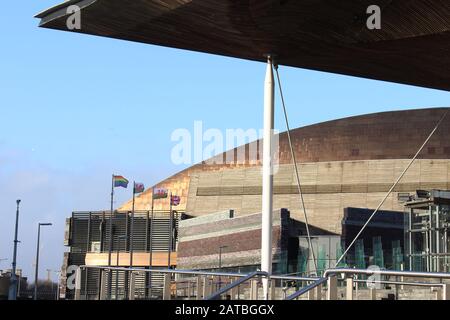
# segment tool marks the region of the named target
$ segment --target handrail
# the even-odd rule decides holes
[[[346,274],[360,274],[373,275],[375,274],[380,275],[401,276],[408,277],[431,278],[450,279],[450,273],[439,273],[427,272],[405,271],[401,271],[379,270],[359,269],[345,268],[332,268],[325,271],[323,276],[326,278],[333,274],[337,274],[341,273]]]
[[[293,300],[306,293],[324,283],[329,279],[327,278],[320,278],[320,279],[309,285],[305,287],[286,297],[286,300]]]
[[[262,276],[267,277],[269,273],[260,271],[256,271],[244,277],[242,277],[238,280],[228,285],[209,296],[204,299],[205,300],[214,300],[219,299],[221,295],[234,288],[251,279],[257,276]]]
[[[332,268],[325,271],[322,278],[307,286],[297,291],[286,298],[286,300],[293,300],[326,282],[330,276],[334,276],[340,273],[347,274],[384,275],[393,276],[412,277],[427,278],[450,279],[450,273],[432,273],[426,272],[404,271],[378,270],[361,269],[343,268]],[[381,283],[390,284],[398,284],[412,286],[441,286],[441,284],[437,283],[411,282],[393,281],[380,280]],[[366,281],[360,280],[355,280],[355,282],[364,282]]]
[[[270,278],[272,279],[279,280],[283,280],[302,281],[316,281],[322,279],[319,277],[315,277],[291,276],[275,275],[271,275]]]
[[[419,286],[426,287],[442,287],[446,284],[442,283],[422,282],[407,282],[397,281],[383,280],[379,280],[378,283],[383,284],[395,285],[412,286],[416,286],[421,287]],[[359,283],[368,283],[371,281],[369,280],[355,279],[354,282]]]
[[[84,265],[78,267],[81,269],[99,269],[104,270],[123,271],[145,273],[150,272],[148,273],[156,272],[154,273],[175,274],[200,275],[212,276],[235,277],[243,277],[247,276],[246,274],[236,273],[214,272],[201,271],[191,270],[164,269],[159,269],[149,268],[145,269],[139,268],[117,267],[101,266],[88,266]]]
[[[240,278],[249,276],[247,274],[238,273],[216,272],[212,272],[197,270],[190,270],[168,269],[163,269],[147,268],[147,269],[132,267],[133,268],[126,267],[92,266],[83,265],[78,268],[85,269],[96,269],[109,270],[120,271],[147,272],[164,273],[194,275],[221,276],[226,277],[238,277]],[[270,275],[270,279],[281,280],[304,281],[316,281],[322,278],[317,277],[304,277],[292,276],[274,275]],[[267,276],[267,272],[259,275]]]

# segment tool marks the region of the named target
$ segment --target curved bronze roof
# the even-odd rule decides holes
[[[357,116],[320,123],[292,130],[291,134],[297,161],[301,163],[386,159],[411,159],[436,125],[447,109],[443,108],[431,108],[377,113]],[[186,169],[160,182],[155,186],[175,189],[184,199],[187,195],[190,175],[200,171],[217,171],[245,167],[260,166],[262,162],[251,160],[247,157],[244,161],[225,162],[227,152]],[[450,115],[448,115],[419,156],[418,159],[450,159]],[[286,134],[281,132],[279,142],[279,164],[291,164],[292,160]],[[239,148],[248,151],[249,144],[231,150],[237,157]],[[214,159],[220,159],[224,164],[213,164]],[[147,198],[152,189],[148,189],[142,196]],[[261,141],[256,141],[252,143],[262,146]]]
[[[267,53],[276,54],[278,64],[434,88],[450,91],[450,0],[362,0],[354,1],[320,0],[311,1],[301,0],[148,0],[70,0],[36,15],[42,20],[39,26],[67,31],[66,21],[68,17],[67,8],[74,3],[81,8],[81,30],[73,30],[82,33],[177,48],[261,61]],[[374,3],[381,8],[381,30],[369,30],[366,25],[368,7]]]
[[[318,162],[384,159],[409,159],[413,157],[447,109],[443,108],[431,108],[377,113],[357,116],[334,120],[298,128],[291,131],[291,135],[297,162]],[[450,159],[450,115],[448,115],[418,158],[433,159]],[[286,133],[280,133],[279,142],[279,164],[290,164],[292,161]],[[253,165],[261,165],[259,158],[257,163],[246,157],[245,161],[238,161],[230,166]],[[204,162],[203,166],[210,166],[214,159],[219,159],[225,163],[228,151]],[[244,149],[247,157],[249,145],[239,146],[234,151],[237,160],[238,149]],[[261,140],[251,143],[262,146]]]
[[[359,160],[388,159],[408,159],[412,158],[447,109],[443,108],[435,108],[433,109],[423,109],[377,113],[335,120],[295,129],[292,134],[298,162],[313,162]],[[450,115],[448,115],[418,158],[435,159],[450,159]],[[280,140],[280,163],[290,163],[291,157],[288,147],[286,135],[282,134]]]
[[[448,108],[431,108],[377,113],[357,116],[334,120],[298,128],[291,131],[291,136],[298,163],[363,160],[390,159],[411,159],[418,150]],[[417,159],[450,159],[450,115],[448,115]],[[193,166],[181,172],[196,170],[219,170],[225,168],[253,166],[261,165],[261,161],[248,158],[249,153],[245,152],[246,157],[245,161],[237,160],[240,148],[248,151],[249,144],[230,150],[235,156],[236,161],[227,161],[227,155],[228,151]],[[279,164],[291,164],[292,160],[288,143],[287,134],[282,132],[279,139]],[[262,146],[262,139],[251,143]],[[223,164],[214,164],[214,159],[219,159]]]

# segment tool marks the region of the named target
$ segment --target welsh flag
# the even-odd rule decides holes
[[[168,197],[168,190],[164,188],[155,188],[153,191],[153,199],[163,199]]]
[[[134,186],[134,193],[137,194],[144,192],[145,188],[144,184],[142,183],[135,183]]]

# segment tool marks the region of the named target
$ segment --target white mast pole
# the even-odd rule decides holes
[[[273,157],[272,159],[274,120],[274,87],[273,64],[272,57],[268,55],[267,68],[264,87],[264,123],[263,146],[263,158],[262,197],[262,212],[261,257],[261,271],[267,272],[270,277],[272,270],[272,225],[273,203]],[[264,298],[268,300],[268,292],[269,278],[263,278],[263,286]]]

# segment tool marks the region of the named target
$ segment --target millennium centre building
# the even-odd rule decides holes
[[[68,250],[64,257],[63,284],[68,299],[74,295],[70,287],[74,265],[131,267],[240,272],[247,273],[258,269],[260,264],[261,230],[261,160],[248,157],[248,150],[261,148],[261,141],[254,141],[186,169],[160,182],[137,196],[133,213],[131,199],[114,212],[74,212],[68,220],[65,239]],[[273,251],[273,269],[276,274],[312,274],[314,264],[320,273],[334,264],[415,154],[446,110],[442,108],[432,108],[371,114],[330,121],[291,130],[292,141],[299,170],[302,192],[310,226],[312,249],[308,246],[305,220],[286,133],[279,134],[278,163],[274,178]],[[445,194],[433,197],[442,202],[434,204],[430,190],[450,190],[450,117],[447,117],[389,196],[344,261],[347,266],[365,267],[373,265],[396,270],[449,271],[447,248],[448,205]],[[82,275],[86,298],[95,299],[110,280],[126,293],[130,276],[126,274],[112,276],[109,280],[93,267]],[[162,294],[162,275],[141,275],[135,279],[137,297]],[[168,199],[152,200],[154,188],[162,188],[180,196],[180,204],[170,211]],[[426,224],[437,219],[440,233],[429,238],[426,229],[420,237],[414,220]],[[429,209],[438,217],[428,221],[419,211]],[[429,190],[426,196],[420,195],[420,190]],[[111,218],[113,229],[108,228]],[[405,226],[411,220],[411,227]]]

